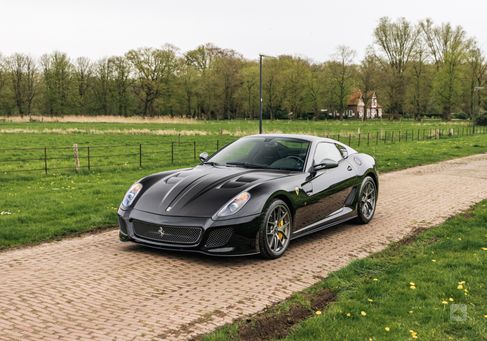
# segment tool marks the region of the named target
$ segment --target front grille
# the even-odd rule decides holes
[[[127,227],[125,222],[120,216],[118,217],[119,227],[121,231],[122,232],[126,235],[128,234],[127,229]]]
[[[234,230],[230,227],[224,227],[226,228],[221,228],[215,229],[211,231],[205,245],[205,247],[210,248],[220,247],[226,245],[231,237]]]
[[[133,226],[135,235],[141,238],[156,241],[173,244],[194,244],[198,242],[202,233],[202,227],[169,226],[147,223],[138,221],[134,221]]]

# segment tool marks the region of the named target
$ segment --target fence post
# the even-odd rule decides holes
[[[47,176],[48,171],[47,160],[47,147],[45,147],[44,150],[44,167],[45,173]]]
[[[73,144],[73,153],[75,165],[75,171],[78,172],[79,172],[80,168],[79,153],[78,146],[77,144]]]
[[[196,142],[194,139],[193,144],[193,148],[194,160],[196,160]]]
[[[351,134],[349,133],[348,145],[351,145]]]
[[[376,134],[376,145],[378,145],[379,137],[379,131],[377,131]]]
[[[409,141],[408,140],[408,131],[406,128],[405,134],[406,132],[405,138],[405,142]]]
[[[142,144],[139,144],[139,167],[142,167]]]
[[[90,155],[90,146],[88,146],[87,149],[87,155],[88,169],[90,172],[91,168]]]
[[[361,138],[361,133],[359,133],[358,136],[358,146],[360,146]]]
[[[219,149],[219,141],[217,138],[216,143],[216,151],[220,150]]]
[[[370,132],[368,132],[367,137],[367,146],[369,146],[370,142]]]
[[[171,142],[171,164],[174,164],[174,142]]]
[[[338,132],[337,137],[337,141],[340,141],[340,135]]]
[[[394,143],[394,131],[392,131],[391,138],[391,143]]]
[[[417,140],[418,142],[420,139],[420,129],[418,129]]]

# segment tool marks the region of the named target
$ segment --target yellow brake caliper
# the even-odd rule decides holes
[[[284,234],[280,231],[279,230],[278,235],[279,240],[282,240],[284,236]],[[278,223],[278,226],[279,228],[283,226],[284,225],[284,221],[282,220],[281,219]]]

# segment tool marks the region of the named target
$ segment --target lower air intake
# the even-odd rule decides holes
[[[210,248],[220,247],[226,245],[230,239],[233,233],[233,229],[230,227],[227,227],[223,228],[218,228],[211,231],[205,245],[205,247]]]

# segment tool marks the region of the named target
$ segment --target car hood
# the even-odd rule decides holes
[[[135,205],[135,209],[142,211],[169,216],[212,217],[224,205],[236,195],[243,191],[260,183],[274,179],[289,176],[288,172],[264,170],[255,170],[236,167],[226,167],[203,165],[187,170],[178,171],[160,179],[144,190]]]

